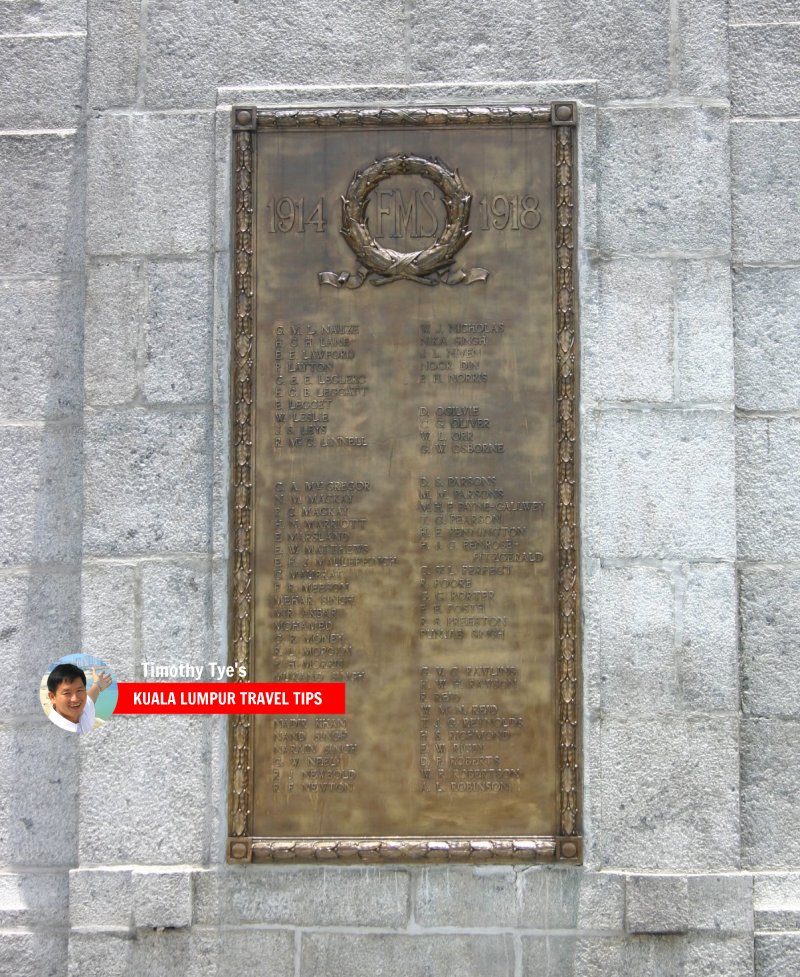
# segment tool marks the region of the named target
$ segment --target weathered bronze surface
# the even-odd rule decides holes
[[[302,859],[579,860],[578,643],[574,138],[575,106],[558,102],[548,107],[277,111],[234,108],[234,244],[231,486],[232,512],[231,660],[256,681],[346,681],[347,717],[237,717],[231,722],[229,858],[233,861]]]

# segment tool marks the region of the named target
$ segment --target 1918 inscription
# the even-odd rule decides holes
[[[235,249],[232,477],[232,662],[257,681],[346,682],[347,716],[237,717],[231,728],[230,859],[404,857],[408,858],[579,859],[577,699],[577,596],[573,141],[574,105],[560,102],[546,109],[363,111],[275,113],[234,109]]]

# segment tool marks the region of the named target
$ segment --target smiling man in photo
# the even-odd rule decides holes
[[[52,722],[60,728],[70,732],[85,733],[93,729],[95,722],[95,703],[100,693],[112,684],[112,678],[108,672],[99,672],[92,666],[92,686],[87,691],[86,674],[82,669],[70,663],[61,663],[52,670],[47,679],[48,697],[52,705],[49,717]]]

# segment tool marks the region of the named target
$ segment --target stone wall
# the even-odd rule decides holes
[[[6,664],[0,737],[0,975],[11,977],[122,977],[127,974],[450,977],[794,977],[800,969],[800,646],[800,373],[800,10],[789,0],[648,0],[470,3],[302,0],[280,7],[255,0],[0,0],[0,44],[6,72],[0,109],[0,314],[4,331],[0,360],[0,658]],[[35,687],[48,662],[75,649],[97,654],[130,680],[148,660],[225,661],[230,104],[269,105],[547,100],[559,97],[580,102],[585,867],[581,868],[225,866],[226,740],[224,720],[122,716],[79,743],[44,723]]]

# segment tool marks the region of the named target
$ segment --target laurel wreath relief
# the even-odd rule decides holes
[[[342,235],[360,263],[355,273],[326,271],[318,273],[319,284],[356,289],[369,280],[374,286],[407,280],[430,286],[467,284],[488,279],[490,273],[482,268],[452,270],[454,258],[471,237],[468,224],[472,197],[466,190],[457,171],[451,170],[439,160],[401,154],[380,159],[353,175],[346,193],[342,198]],[[418,175],[431,181],[442,192],[447,222],[441,234],[428,248],[412,252],[399,252],[381,246],[370,232],[366,212],[369,196],[381,181],[397,175]]]

